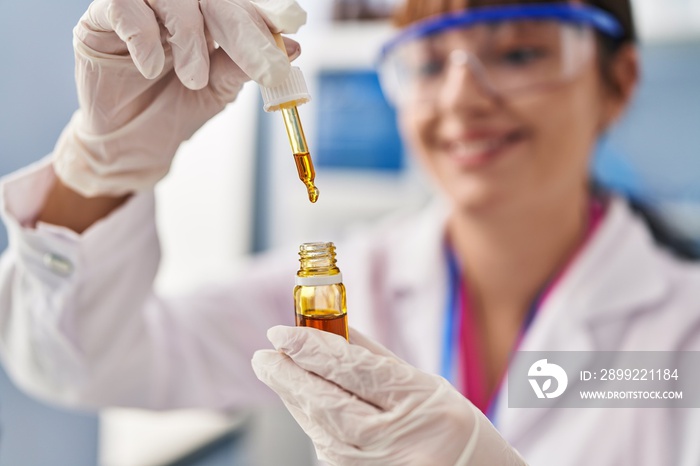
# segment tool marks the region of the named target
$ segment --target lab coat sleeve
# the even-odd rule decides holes
[[[274,324],[291,324],[293,275],[272,258],[247,269],[245,278],[227,278],[193,294],[176,297],[157,296],[152,287],[161,256],[155,223],[153,193],[140,193],[80,235],[64,228],[45,224],[32,225],[55,177],[49,162],[45,160],[5,179],[0,186],[2,197],[2,214],[9,233],[9,246],[0,260],[0,352],[5,368],[19,386],[39,398],[61,404],[81,407],[122,406],[162,409],[193,407],[227,408],[275,397],[254,375],[249,362],[255,349],[269,347],[264,331]]]

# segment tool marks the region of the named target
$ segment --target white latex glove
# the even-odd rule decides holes
[[[342,337],[310,328],[277,326],[268,330],[268,337],[277,351],[263,350],[255,352],[252,363],[256,375],[279,395],[293,416],[313,441],[318,457],[332,465],[395,466],[417,465],[434,466],[450,465],[521,466],[526,464],[516,451],[502,438],[486,417],[443,378],[423,372],[409,365],[378,344],[352,330],[350,345]]]
[[[118,195],[150,188],[167,173],[177,148],[208,120],[234,99],[245,82],[252,79],[266,86],[273,86],[285,80],[290,70],[289,58],[274,44],[272,32],[294,33],[305,23],[307,13],[293,0],[95,0],[74,29],[74,42],[77,87],[80,107],[60,137],[54,152],[54,169],[64,183],[85,196]],[[298,44],[287,39],[286,45],[292,59],[299,53]]]

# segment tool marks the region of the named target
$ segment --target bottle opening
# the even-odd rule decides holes
[[[303,275],[311,273],[318,273],[337,274],[339,271],[336,265],[336,249],[334,243],[330,242],[314,242],[301,244],[299,253],[301,268],[298,274]]]

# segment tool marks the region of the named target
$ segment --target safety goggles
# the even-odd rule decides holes
[[[495,95],[508,96],[567,81],[577,75],[595,54],[595,30],[612,38],[620,38],[624,32],[618,21],[607,12],[591,6],[579,4],[554,3],[475,8],[467,11],[435,17],[406,28],[383,47],[379,62],[380,77],[385,94],[397,105],[434,102],[452,81],[461,82],[469,71],[484,90]]]

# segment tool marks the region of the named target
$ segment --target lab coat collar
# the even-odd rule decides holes
[[[618,328],[625,326],[627,321],[637,313],[654,311],[654,304],[662,300],[670,290],[670,284],[660,269],[658,248],[643,221],[634,215],[625,200],[611,196],[606,214],[594,235],[588,240],[544,304],[523,340],[519,349],[534,351],[601,351],[618,349],[619,339],[601,337],[596,332],[615,327],[606,325],[615,322]],[[412,335],[434,343],[413,358],[425,370],[437,370],[439,365],[447,278],[444,241],[450,204],[438,199],[411,223],[398,225],[390,252],[387,282],[395,296],[420,291],[422,312],[415,312],[412,319],[404,321]],[[496,425],[516,447],[552,410],[507,408],[507,378],[499,396]]]
[[[655,264],[658,260],[656,244],[642,220],[635,216],[625,200],[616,196],[611,196],[606,214],[598,229],[579,253],[540,311],[540,315],[565,313],[564,320],[570,322],[572,327],[577,327],[586,322],[604,319],[610,319],[639,311],[641,305],[662,297],[669,286],[666,279]],[[390,248],[388,285],[397,292],[418,289],[433,281],[435,275],[445,277],[445,236],[450,207],[445,200],[438,198],[409,225],[398,225],[400,230],[394,238],[395,244]]]
[[[597,230],[584,246],[539,311],[518,349],[534,351],[601,351],[618,349],[615,339],[601,338],[596,332],[610,328],[607,323],[623,324],[637,313],[655,311],[654,303],[661,301],[669,291],[670,284],[660,269],[658,248],[643,221],[634,215],[624,199],[611,196],[606,214]],[[424,212],[405,223],[394,223],[395,231],[389,238],[393,244],[385,249],[389,255],[386,279],[392,298],[398,301],[409,294],[420,300],[409,299],[410,306],[401,309],[412,316],[402,323],[410,335],[432,343],[415,354],[413,360],[424,370],[439,370],[442,333],[445,316],[444,310],[447,290],[447,276],[445,252],[445,234],[450,205],[443,200],[436,200]],[[502,409],[498,406],[498,417],[505,416],[503,424],[510,441],[525,433],[544,413],[542,409],[518,410]],[[507,407],[507,380],[499,397],[499,406]],[[513,418],[512,411],[519,412]]]
[[[445,254],[445,229],[450,205],[439,199],[433,201],[420,213],[398,221],[391,222],[389,234],[384,237],[384,243],[381,247],[386,256],[387,263],[383,275],[396,326],[400,326],[401,337],[395,340],[397,353],[422,370],[437,373],[440,369],[443,347],[442,343],[445,321],[445,311],[448,281]],[[424,345],[412,345],[406,342],[425,342]]]
[[[548,315],[558,322],[566,322],[573,328],[590,327],[593,323],[623,318],[646,309],[647,305],[664,297],[670,286],[666,277],[660,272],[658,247],[644,222],[633,213],[626,201],[618,197],[611,197],[605,218],[595,233],[584,246],[540,311],[543,318]]]
[[[660,303],[670,291],[670,283],[660,270],[658,247],[641,219],[635,217],[625,200],[612,197],[605,217],[595,234],[586,244],[541,309],[519,348],[525,351],[616,351],[631,348],[621,348],[624,330],[636,314],[644,312],[660,312],[655,304]],[[528,435],[533,435],[544,418],[555,414],[556,409],[520,409],[507,407],[507,377],[500,392],[496,424],[506,438],[516,446]],[[586,368],[587,360],[582,357],[578,362],[579,367],[566,366],[573,373]]]

